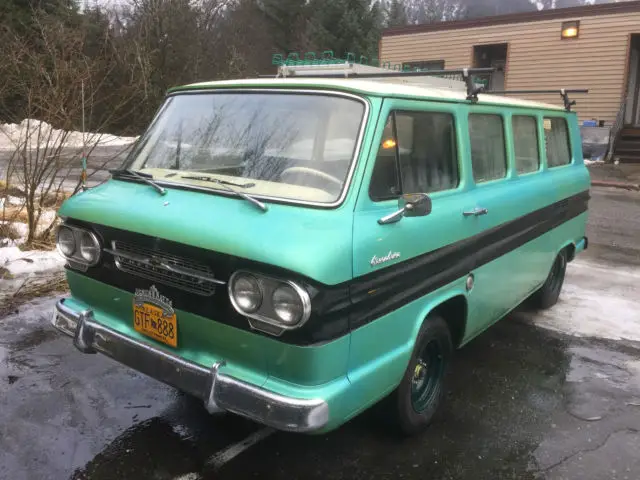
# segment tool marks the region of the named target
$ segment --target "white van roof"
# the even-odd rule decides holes
[[[234,87],[239,88],[289,88],[294,87],[312,89],[335,90],[389,97],[399,97],[440,101],[461,102],[466,103],[466,91],[406,84],[395,82],[353,79],[336,79],[293,77],[287,78],[267,78],[204,82],[191,84],[179,87],[179,90],[194,88],[209,88],[213,89]],[[523,107],[564,111],[563,106],[491,94],[480,94],[478,96],[478,104]]]
[[[467,102],[468,89],[465,82],[445,76],[434,76],[427,73],[407,75],[391,69],[353,63],[280,65],[277,78],[246,79],[198,83],[180,87],[180,90],[192,88],[254,88],[258,87],[275,88],[295,87],[313,89],[329,89],[388,97],[399,97],[440,101],[459,102]],[[479,93],[477,103],[501,106],[514,106],[541,109],[564,110],[563,106],[491,94]],[[357,75],[365,75],[365,78],[357,78]],[[366,78],[367,74],[375,78]]]

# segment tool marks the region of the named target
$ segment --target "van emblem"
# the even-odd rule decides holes
[[[175,314],[175,312],[172,306],[172,301],[161,294],[153,284],[148,290],[142,289],[136,289],[134,296],[134,304],[137,306],[141,306],[145,303],[153,305],[163,310],[163,316],[169,317]]]
[[[378,257],[374,255],[370,262],[371,266],[375,266],[400,258],[401,254],[398,252],[391,252],[391,250],[388,254],[383,257]]]

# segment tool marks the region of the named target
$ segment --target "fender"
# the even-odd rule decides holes
[[[446,292],[439,293],[427,301],[415,321],[409,345],[412,351],[415,345],[420,328],[429,315],[433,311],[446,302],[455,297],[461,296],[467,299],[468,293],[465,286],[466,276],[463,280],[459,280],[452,285],[446,288]],[[465,317],[464,322],[465,327],[463,332],[462,339],[464,339],[466,330],[467,320]]]
[[[564,243],[561,246],[556,252],[556,258],[560,253],[560,252],[568,248],[569,247],[573,247],[573,252],[577,251],[576,250],[576,245],[575,241],[571,240],[569,240]],[[567,258],[567,262],[569,262],[574,258],[568,256]],[[555,258],[554,256],[554,260],[555,262]]]

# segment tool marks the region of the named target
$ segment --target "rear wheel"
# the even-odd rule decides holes
[[[548,309],[557,303],[564,281],[567,263],[567,254],[566,250],[562,250],[555,259],[548,277],[543,286],[530,297],[530,302],[533,307],[539,309]]]
[[[413,435],[423,430],[428,426],[439,409],[445,393],[445,378],[452,355],[453,347],[449,329],[445,321],[439,315],[432,313],[424,322],[419,333],[410,362],[400,384],[388,399],[387,407],[390,411],[394,425],[402,434]]]

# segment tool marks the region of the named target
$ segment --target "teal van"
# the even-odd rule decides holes
[[[426,77],[335,78],[318,74],[192,84],[171,90],[161,108],[120,169],[107,182],[71,197],[59,209],[58,249],[65,258],[70,295],[56,303],[52,325],[73,338],[74,345],[83,353],[100,353],[202,400],[210,413],[231,412],[281,430],[309,433],[329,432],[378,402],[401,432],[414,434],[427,426],[442,403],[452,354],[527,299],[536,308],[550,308],[558,300],[568,262],[588,246],[585,235],[590,179],[583,162],[579,126],[570,108],[475,92],[466,83]]]

